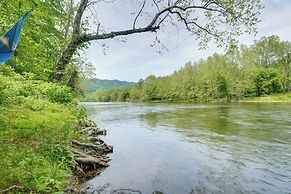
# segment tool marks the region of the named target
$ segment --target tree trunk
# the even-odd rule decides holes
[[[80,44],[78,40],[77,40],[70,42],[70,43],[65,49],[62,53],[60,57],[55,66],[54,71],[52,76],[52,80],[55,82],[59,82],[61,79],[63,75],[67,65],[71,60],[79,45]]]
[[[65,30],[65,39],[67,40],[69,37],[69,33],[72,21],[72,20],[74,13],[74,7],[73,3],[74,4],[73,0],[68,0],[67,11],[68,15],[67,20],[67,24]]]
[[[287,83],[286,84],[287,88],[287,92],[290,92],[290,71],[288,68],[286,81]]]

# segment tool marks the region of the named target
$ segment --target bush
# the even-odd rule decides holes
[[[73,101],[73,95],[71,90],[69,87],[58,84],[45,82],[44,81],[27,79],[22,76],[14,73],[12,77],[5,76],[1,68],[0,73],[0,103],[13,103],[17,98],[22,97],[44,100],[48,100],[52,102],[63,103],[68,103]],[[12,75],[9,70],[5,69],[5,73]],[[33,77],[32,75],[28,77]]]

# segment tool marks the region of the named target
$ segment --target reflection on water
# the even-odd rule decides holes
[[[96,193],[155,193],[176,193],[180,194],[189,193],[291,193],[291,106],[287,104],[209,104],[205,105],[179,104],[161,104],[99,103],[85,103],[89,116],[102,127],[107,128],[108,134],[105,140],[110,144],[114,144],[114,152],[111,156],[110,166],[105,172],[86,183],[89,192]]]

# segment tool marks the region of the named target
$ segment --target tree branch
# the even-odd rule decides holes
[[[123,36],[131,34],[147,32],[154,32],[159,29],[161,24],[169,14],[170,13],[168,12],[177,14],[180,18],[185,24],[187,29],[192,32],[192,30],[189,26],[190,23],[210,34],[214,36],[218,36],[207,29],[199,25],[195,22],[191,21],[191,22],[187,21],[181,14],[181,13],[177,11],[172,11],[175,9],[180,10],[184,12],[190,9],[201,9],[209,11],[218,12],[222,12],[222,10],[208,7],[212,2],[212,1],[207,2],[204,6],[199,6],[193,5],[184,7],[176,5],[181,1],[177,0],[173,5],[166,8],[165,8],[157,13],[156,14],[150,23],[145,27],[136,29],[135,27],[136,21],[143,9],[145,5],[145,0],[137,16],[134,21],[133,28],[133,29],[126,30],[122,31],[116,31],[108,33],[100,34],[86,34],[80,35],[77,41],[80,43],[83,43],[94,40],[106,39],[113,38],[117,36]],[[156,23],[159,19],[161,15],[162,15],[167,12],[169,13],[161,19],[157,25]],[[87,0],[83,0],[81,1],[85,1]]]
[[[213,36],[218,37],[218,35],[209,31],[209,30],[201,26],[195,22],[193,21],[188,21],[182,16],[180,12],[174,11],[170,11],[171,13],[176,14],[177,14],[179,18],[183,21],[188,31],[194,32],[193,31],[189,26],[191,24],[195,25],[195,26],[204,31]]]
[[[142,10],[143,10],[145,6],[146,0],[144,0],[140,10],[134,20],[133,27],[134,30],[135,28],[136,22],[138,18],[142,12]]]
[[[133,29],[121,31],[116,31],[108,33],[100,34],[85,34],[81,35],[79,39],[80,43],[84,43],[89,41],[96,40],[106,39],[113,38],[117,36],[122,36],[139,33],[148,32],[154,32],[160,28],[159,26],[148,26],[144,28]]]
[[[76,38],[80,35],[81,31],[81,23],[82,17],[88,5],[89,0],[81,0],[81,1],[76,14],[73,27],[73,38]]]
[[[160,11],[160,9],[156,1],[157,0],[152,0],[158,11]]]

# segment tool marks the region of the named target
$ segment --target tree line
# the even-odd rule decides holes
[[[290,91],[290,77],[291,65],[289,60],[287,54],[291,49],[291,43],[288,41],[281,41],[278,36],[273,35],[269,37],[263,37],[249,46],[245,45],[231,45],[224,54],[214,54],[206,59],[194,63],[190,62],[186,63],[180,70],[174,72],[171,76],[157,77],[153,75],[148,76],[145,80],[141,80],[131,87],[98,90],[86,96],[85,100],[90,101],[99,101],[103,102],[112,101],[130,101],[134,102],[165,101],[188,101],[241,100],[245,97],[262,96],[274,93]]]

